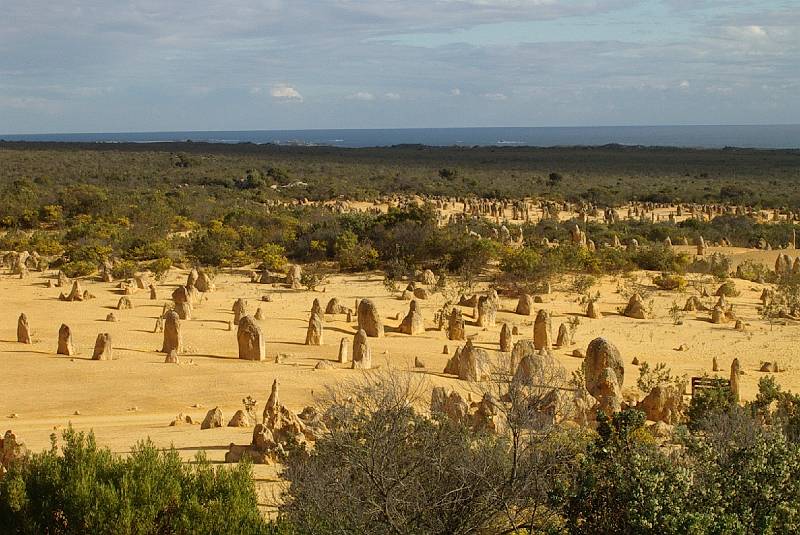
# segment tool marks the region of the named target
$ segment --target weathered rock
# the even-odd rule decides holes
[[[477,404],[475,413],[472,416],[471,421],[473,430],[480,432],[486,432],[494,434],[500,434],[506,429],[506,420],[504,412],[501,409],[499,404],[492,394],[487,392],[483,396],[482,400]]]
[[[215,290],[215,284],[211,276],[207,272],[203,270],[199,270],[197,276],[194,286],[199,291],[204,293],[211,292]]]
[[[690,296],[687,300],[683,310],[687,312],[694,311],[703,311],[707,309],[700,299],[696,296]]]
[[[67,295],[61,294],[60,299],[64,301],[72,302],[79,301],[83,301],[85,293],[78,280],[72,281],[72,287],[70,293]]]
[[[672,425],[678,423],[682,416],[684,410],[684,406],[682,393],[673,385],[664,385],[655,386],[647,396],[637,405],[637,409],[645,412],[648,420],[659,421]]]
[[[177,351],[173,349],[173,350],[169,351],[166,356],[164,362],[168,364],[179,364],[180,362]]]
[[[193,419],[190,415],[186,415],[180,412],[173,421],[168,425],[173,426],[180,426],[186,424],[192,425],[195,423]]]
[[[507,352],[512,350],[513,341],[512,336],[511,329],[507,323],[503,323],[500,333],[500,340],[499,344],[500,348],[500,351]]]
[[[602,409],[618,410],[621,404],[621,390],[624,380],[624,365],[618,349],[610,342],[602,338],[595,338],[588,346],[582,368],[584,375],[586,388],[589,393],[597,399]],[[616,399],[608,399],[612,396]]]
[[[261,307],[257,307],[256,311],[254,315],[254,319],[260,321],[264,319],[264,315]]]
[[[348,354],[348,342],[347,338],[342,337],[340,341],[339,349],[338,354],[338,359],[337,359],[339,363],[345,363],[349,361]]]
[[[370,299],[364,299],[359,302],[357,310],[358,324],[358,329],[364,331],[368,337],[383,337],[384,333],[384,328],[376,306]]]
[[[484,350],[474,347],[471,340],[467,340],[465,346],[456,352],[448,362],[445,369],[445,373],[455,373],[461,380],[478,382],[490,379],[491,374],[489,354]]]
[[[65,274],[62,270],[59,270],[57,274],[57,282],[56,286],[61,288],[65,288],[71,285],[72,281]]]
[[[176,304],[181,303],[187,303],[191,301],[190,293],[186,286],[179,286],[173,291],[171,295],[172,299]]]
[[[71,331],[70,327],[65,324],[61,324],[59,331],[58,338],[57,354],[66,355],[70,356],[75,355],[76,352],[73,344]]]
[[[367,335],[363,328],[359,328],[353,339],[352,366],[353,369],[368,369],[372,368],[371,350],[369,346]]]
[[[187,277],[187,281],[185,286],[188,288],[194,287],[198,278],[199,274],[197,270],[198,269],[192,268],[189,273]]]
[[[181,320],[192,320],[193,308],[191,302],[180,302],[175,304],[174,311],[176,312]]]
[[[536,349],[550,349],[552,345],[552,332],[550,315],[546,310],[540,309],[537,314],[534,324],[533,331],[533,338]]]
[[[119,300],[117,306],[117,310],[126,310],[133,309],[134,307],[132,302],[129,297],[125,296],[122,296]]]
[[[30,328],[26,314],[21,313],[18,319],[17,334],[17,340],[19,343],[30,344],[32,343],[31,336],[31,332]]]
[[[218,406],[213,409],[209,410],[201,424],[201,430],[204,430],[214,428],[219,428],[223,426],[224,417],[222,411]]]
[[[453,307],[450,313],[448,321],[448,339],[456,341],[465,340],[465,322],[461,312],[457,307]]]
[[[739,363],[738,358],[734,358],[731,365],[730,382],[731,393],[735,401],[739,403],[740,397],[740,382],[739,377],[740,373],[740,367]]]
[[[164,317],[164,334],[161,352],[166,353],[170,353],[171,351],[180,352],[183,350],[183,344],[181,332],[180,318],[175,311],[168,311]]]
[[[100,333],[97,337],[93,351],[92,360],[113,360],[113,348],[110,333]]]
[[[151,301],[152,300],[157,300],[158,298],[157,291],[155,286],[151,284],[149,288],[150,292],[149,296]]]
[[[564,347],[569,346],[571,342],[568,328],[565,323],[561,323],[559,327],[555,345],[558,347]]]
[[[349,309],[340,303],[337,297],[332,297],[326,305],[325,314],[346,314]]]
[[[108,314],[107,313],[106,320],[108,322],[117,322],[117,320],[116,315],[112,312]]]
[[[726,321],[726,317],[724,309],[720,305],[716,305],[712,311],[711,319],[711,323],[716,324],[721,324]]]
[[[587,306],[587,310],[586,314],[588,318],[594,319],[598,319],[602,317],[602,315],[599,310],[598,306],[594,300],[590,300]]]
[[[496,322],[497,306],[495,301],[488,296],[482,296],[478,299],[477,310],[478,315],[477,320],[478,326],[486,328],[490,328],[495,326]]]
[[[147,274],[139,274],[134,277],[135,282],[137,289],[148,289],[152,284]]]
[[[432,391],[430,411],[432,415],[440,414],[445,416],[454,422],[461,424],[467,424],[469,420],[469,405],[458,392],[453,391],[448,395],[444,387],[434,387]]]
[[[634,293],[631,297],[626,307],[623,312],[624,316],[637,319],[646,319],[647,315],[643,301],[641,297],[638,293]]]
[[[409,311],[400,324],[398,328],[399,332],[410,335],[417,335],[425,332],[424,320],[419,310],[417,302],[414,299],[409,305]]]
[[[266,350],[264,337],[260,327],[256,324],[254,319],[250,316],[244,315],[239,322],[237,332],[237,338],[239,354],[239,359],[261,361],[266,360]]]
[[[289,287],[293,289],[302,289],[302,284],[301,280],[302,278],[302,269],[300,265],[295,264],[290,267],[286,277],[286,282]]]
[[[526,294],[519,295],[519,301],[517,302],[517,306],[516,313],[525,316],[530,316],[533,312],[533,299],[530,295]]]
[[[233,321],[234,325],[238,325],[242,317],[248,314],[247,309],[247,300],[243,298],[240,298],[235,301],[233,305],[232,310],[234,314],[234,319]]]
[[[312,312],[309,319],[305,341],[305,345],[313,345],[318,346],[323,344],[323,324],[321,314]]]
[[[434,273],[429,269],[427,269],[422,272],[420,279],[420,282],[427,285],[432,285],[436,284],[436,277]]]
[[[254,424],[244,410],[239,409],[233,416],[228,423],[227,426],[230,427],[244,428],[249,427]]]
[[[415,357],[414,363],[414,367],[417,368],[425,368],[426,366],[425,362],[420,359],[419,357]]]
[[[545,351],[537,350],[532,340],[520,340],[514,344],[511,359],[512,366],[516,366],[511,384],[529,386],[535,386],[542,389],[549,390],[559,387],[566,382],[567,375],[566,370],[551,354]]]
[[[426,300],[430,298],[431,297],[431,293],[428,289],[421,287],[416,287],[413,292],[413,296],[418,299]]]

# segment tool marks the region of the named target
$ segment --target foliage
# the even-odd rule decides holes
[[[687,513],[690,503],[691,478],[678,461],[661,452],[643,429],[645,418],[643,412],[628,410],[616,414],[610,419],[601,412],[598,416],[598,437],[580,464],[573,483],[560,498],[568,533],[684,533],[692,527],[692,517]]]
[[[728,280],[721,285],[717,291],[717,295],[728,297],[735,297],[741,294],[738,291],[734,282],[730,280]]]
[[[686,280],[684,277],[677,275],[673,275],[666,273],[661,273],[661,274],[653,278],[653,283],[662,290],[680,290],[685,288],[687,284]]]
[[[281,272],[285,270],[288,264],[288,260],[286,256],[286,250],[282,245],[273,243],[266,243],[256,251],[255,255],[263,264],[264,268],[270,271]]]
[[[114,263],[111,272],[114,278],[121,279],[125,279],[132,278],[136,273],[138,269],[138,266],[135,262],[127,260],[121,260]]]
[[[271,533],[259,512],[250,468],[246,463],[233,468],[213,468],[203,455],[198,455],[194,463],[184,464],[175,450],[161,451],[148,441],[138,443],[127,457],[115,456],[110,450],[98,447],[92,434],[87,435],[70,428],[63,432],[60,452],[54,436],[51,450],[30,456],[28,462],[16,463],[0,482],[0,533],[95,533],[99,534],[150,533]]]

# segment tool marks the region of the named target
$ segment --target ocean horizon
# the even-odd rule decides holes
[[[631,146],[651,146],[685,148],[717,148],[800,149],[800,124],[784,125],[598,126],[570,127],[393,128],[389,129],[329,129],[216,131],[73,133],[0,135],[0,140],[9,141],[102,143],[150,143],[169,142],[244,143],[313,146],[331,146],[347,148],[382,147],[407,144],[434,146],[526,146],[533,147],[622,145]]]

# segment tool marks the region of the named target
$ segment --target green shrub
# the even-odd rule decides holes
[[[740,292],[736,288],[734,281],[729,280],[722,284],[718,289],[716,295],[720,296],[731,297],[735,297],[740,295]]]
[[[235,533],[258,534],[272,531],[260,515],[250,465],[214,468],[200,453],[194,463],[183,463],[175,450],[162,451],[148,441],[138,443],[127,457],[116,456],[109,449],[98,447],[93,436],[70,428],[62,434],[63,444],[59,450],[54,436],[51,450],[31,456],[27,462],[15,464],[0,482],[0,533],[127,534],[153,534],[157,533],[200,534]]]
[[[351,247],[338,250],[336,256],[341,269],[348,271],[366,271],[376,269],[379,263],[379,254],[377,250],[368,243],[357,243]]]
[[[129,260],[122,260],[115,263],[112,269],[112,274],[115,278],[120,279],[125,279],[130,278],[134,276],[138,270],[138,266],[137,263]]]
[[[84,260],[79,260],[62,264],[60,268],[65,274],[67,276],[71,278],[78,277],[88,276],[95,272],[97,268],[97,264],[93,262]]]
[[[255,254],[256,258],[260,260],[266,269],[272,271],[283,272],[288,264],[288,260],[286,256],[286,249],[281,245],[273,243],[267,243],[258,249]]]
[[[679,290],[686,287],[687,283],[684,277],[677,275],[672,275],[665,273],[663,273],[653,278],[653,283],[662,290]]]
[[[159,258],[154,260],[147,265],[147,269],[151,271],[154,275],[157,280],[160,280],[166,275],[173,264],[172,259],[168,258]]]

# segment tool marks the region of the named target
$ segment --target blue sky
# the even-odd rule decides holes
[[[800,123],[800,0],[212,0],[0,0],[0,133],[404,127]]]

